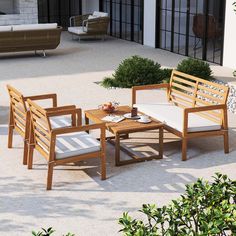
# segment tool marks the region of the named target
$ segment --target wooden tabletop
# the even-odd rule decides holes
[[[151,123],[143,124],[131,119],[126,119],[118,123],[108,122],[103,121],[102,119],[109,114],[99,109],[95,109],[93,110],[89,110],[85,111],[85,115],[86,119],[88,119],[96,123],[105,122],[108,130],[114,134],[118,133],[121,134],[132,133],[141,131],[152,130],[157,129],[163,127],[163,123],[153,119]],[[131,113],[131,107],[127,106],[119,106],[117,111],[112,114],[121,116],[127,113]],[[137,112],[141,114],[143,113],[139,112]]]

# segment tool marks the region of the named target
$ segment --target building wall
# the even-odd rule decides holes
[[[0,15],[0,25],[4,25],[21,24],[27,24],[38,23],[38,9],[37,0],[15,0],[14,3],[14,12],[17,12],[17,14],[14,14]]]
[[[156,29],[156,0],[144,0],[144,45],[148,46],[153,47],[155,48],[156,40],[155,41]]]
[[[235,28],[236,24],[236,14],[233,10],[233,6],[232,5],[234,1],[235,0],[226,0],[226,9],[225,26],[224,45],[224,49],[223,66],[229,67],[232,68],[236,68],[236,58],[235,60],[236,54],[236,32]]]

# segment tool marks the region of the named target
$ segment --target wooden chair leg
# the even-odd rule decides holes
[[[26,140],[24,140],[24,145],[23,160],[23,165],[27,165],[28,153],[29,149],[28,151],[28,141]]]
[[[188,139],[184,138],[182,140],[182,161],[186,161],[187,159],[187,140]]]
[[[106,154],[102,154],[101,159],[101,180],[106,180]]]
[[[10,125],[9,127],[8,134],[8,148],[12,148],[13,137],[13,133],[14,127]]]
[[[228,131],[224,133],[224,151],[227,155],[229,152],[229,138]]]
[[[28,169],[32,169],[33,162],[33,158],[34,146],[33,145],[29,145],[28,152],[28,162],[27,160],[28,165]]]
[[[48,169],[47,184],[47,188],[45,189],[50,190],[52,189],[52,185],[53,173],[53,169],[54,165],[51,163],[49,164],[48,165]]]

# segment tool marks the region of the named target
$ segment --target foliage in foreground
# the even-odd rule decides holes
[[[185,59],[178,64],[177,69],[178,71],[191,75],[207,80],[213,80],[212,71],[209,64],[206,62],[199,60],[191,58],[187,58],[189,59]]]
[[[37,232],[33,231],[32,232],[32,236],[52,236],[50,235],[54,234],[55,230],[54,231],[52,227],[51,227],[47,229],[42,228],[42,230]],[[62,236],[75,236],[75,234],[69,233],[68,233],[65,235]]]
[[[146,222],[138,219],[134,219],[127,213],[123,213],[123,217],[119,219],[119,223],[124,227],[120,230],[127,236],[205,236],[216,235],[214,236],[236,235],[236,182],[229,179],[226,175],[215,174],[213,183],[210,183],[199,178],[196,183],[186,186],[186,192],[177,200],[173,200],[170,205],[161,207],[159,208],[154,205],[148,205],[144,204],[142,210],[140,210],[147,218]]]
[[[162,83],[164,79],[169,79],[171,75],[171,69],[162,69],[160,64],[157,63],[152,60],[147,58],[143,58],[139,56],[133,56],[130,58],[126,59],[123,61],[121,63],[118,67],[114,74],[110,77],[104,79],[101,85],[107,88],[111,87],[130,88],[138,85],[157,84]]]

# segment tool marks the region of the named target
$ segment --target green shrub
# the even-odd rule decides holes
[[[126,59],[120,64],[115,72],[112,76],[111,78],[106,78],[102,81],[102,85],[105,87],[111,87],[130,88],[134,86],[140,85],[155,84],[162,83],[162,81],[169,78],[172,70],[168,69],[161,69],[161,65],[148,58],[144,58],[137,56],[133,56],[130,58]]]
[[[180,62],[177,67],[177,70],[184,73],[191,75],[207,80],[213,80],[212,71],[209,64],[206,62],[199,60],[191,58],[189,58]]]
[[[226,175],[216,174],[212,183],[198,179],[196,183],[186,186],[186,192],[177,200],[173,200],[170,205],[159,208],[154,205],[143,205],[141,212],[145,214],[147,218],[146,222],[137,219],[133,219],[126,213],[124,213],[122,218],[118,219],[123,228],[120,230],[127,236],[164,236],[162,235],[171,236],[204,236],[213,235],[217,236],[230,235],[236,235],[236,182],[229,179]]]
[[[32,236],[52,236],[50,235],[54,234],[55,230],[54,231],[52,227],[51,227],[47,229],[42,228],[42,231],[37,231],[39,232],[33,231],[32,232]],[[65,235],[62,236],[75,236],[75,234],[69,233],[68,233]]]

